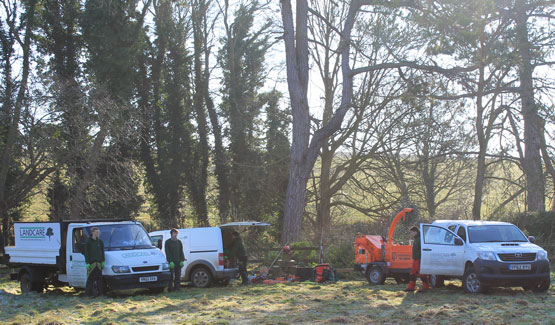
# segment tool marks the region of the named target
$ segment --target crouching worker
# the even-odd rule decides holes
[[[414,225],[410,230],[410,234],[414,241],[412,248],[412,256],[413,262],[410,273],[409,278],[409,283],[408,288],[403,291],[407,292],[411,292],[415,290],[417,276],[421,278],[422,284],[422,291],[419,292],[426,292],[429,288],[429,283],[427,275],[420,275],[421,248],[420,233],[419,229]]]
[[[230,254],[232,258],[236,259],[239,270],[240,275],[242,279],[242,285],[247,285],[248,283],[247,263],[248,261],[247,252],[243,242],[240,235],[236,230],[232,234],[233,242],[232,240],[232,245],[230,250]]]
[[[182,242],[177,238],[178,233],[178,229],[170,229],[171,238],[165,241],[165,251],[167,260],[170,265],[170,271],[171,273],[168,291],[176,290],[180,290],[180,284],[181,270],[184,265],[185,258],[184,257]]]
[[[87,273],[87,278],[85,294],[90,297],[95,297],[103,294],[102,270],[105,265],[104,242],[99,238],[100,232],[99,227],[91,227],[91,237],[88,238],[85,244],[85,253],[84,251]]]

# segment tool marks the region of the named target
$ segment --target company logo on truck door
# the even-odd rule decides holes
[[[49,241],[54,234],[53,229],[49,227],[48,228],[44,227],[21,227],[20,230],[20,238],[23,239],[37,239],[35,240],[45,239],[45,237],[49,237]]]

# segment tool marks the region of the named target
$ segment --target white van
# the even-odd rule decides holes
[[[185,260],[182,270],[181,279],[184,281],[189,281],[196,287],[202,288],[208,287],[214,282],[227,285],[231,279],[237,275],[239,269],[234,267],[230,268],[226,267],[224,257],[224,247],[228,247],[231,243],[231,234],[233,227],[246,226],[268,226],[269,224],[261,222],[251,221],[237,222],[225,224],[219,227],[212,227],[190,228],[178,229],[178,239],[182,240]],[[162,251],[165,255],[165,242],[171,237],[170,230],[162,230],[149,233],[152,240]]]
[[[449,278],[462,278],[463,287],[466,292],[473,293],[485,292],[489,286],[522,286],[525,290],[529,289],[538,292],[545,292],[550,286],[550,267],[547,252],[539,246],[534,243],[534,237],[526,237],[520,229],[511,223],[504,222],[461,220],[439,220],[429,224],[421,224],[421,260],[420,273],[431,275],[431,283],[433,287],[443,286],[443,280]]]

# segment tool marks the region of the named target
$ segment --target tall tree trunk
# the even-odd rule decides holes
[[[526,178],[526,187],[527,191],[526,202],[528,211],[545,211],[545,185],[540,154],[540,129],[538,111],[534,98],[533,80],[532,77],[533,72],[531,51],[528,36],[526,5],[526,1],[516,1],[516,28],[517,46],[519,54],[519,58],[520,92],[524,125],[525,161],[523,168]]]
[[[198,5],[193,8],[193,28],[194,50],[194,77],[195,93],[193,99],[193,103],[197,124],[199,143],[197,151],[195,154],[195,187],[192,191],[192,198],[196,216],[196,221],[198,226],[208,226],[208,210],[206,200],[206,196],[208,173],[209,155],[208,134],[208,130],[206,118],[205,103],[206,95],[203,93],[209,89],[205,84],[209,82],[205,78],[209,76],[205,71],[209,70],[208,61],[204,62],[204,67],[202,61],[203,55],[206,50],[206,39],[203,38],[203,33],[202,28],[204,15],[206,8],[206,3],[202,0]]]
[[[305,203],[308,178],[325,140],[340,128],[346,113],[351,106],[352,90],[352,76],[349,61],[351,32],[356,14],[361,5],[360,1],[352,1],[344,26],[341,53],[342,60],[341,64],[343,83],[341,103],[328,124],[316,131],[309,143],[310,131],[309,109],[307,95],[308,77],[309,77],[307,24],[308,12],[308,4],[306,0],[297,0],[296,15],[296,34],[290,0],[282,0],[282,17],[284,29],[284,40],[286,52],[287,79],[293,118],[293,131],[290,164],[290,170],[284,215],[284,225],[281,239],[281,243],[289,243],[299,240]]]
[[[6,188],[7,184],[7,176],[14,159],[13,153],[20,122],[22,109],[27,91],[28,80],[30,69],[30,58],[32,35],[34,27],[35,17],[35,12],[37,0],[31,0],[26,5],[25,17],[26,21],[25,34],[23,41],[20,45],[23,53],[23,58],[21,67],[22,71],[17,97],[13,107],[12,106],[2,108],[7,111],[13,110],[12,114],[7,113],[9,122],[5,145],[3,149],[0,168],[0,216],[3,218],[3,227],[9,227],[10,223],[9,218],[9,208],[7,202]],[[17,33],[15,26],[11,26],[12,30],[9,33]],[[5,233],[9,230],[5,228],[3,230]],[[6,76],[8,79],[12,76]]]
[[[481,220],[481,212],[483,193],[485,183],[486,163],[486,156],[489,137],[486,132],[486,129],[484,125],[484,109],[483,102],[484,76],[484,68],[482,65],[479,70],[479,75],[478,88],[476,102],[476,108],[477,112],[476,117],[476,129],[478,141],[479,151],[477,159],[477,166],[474,193],[474,198],[472,210],[472,216],[474,220]]]

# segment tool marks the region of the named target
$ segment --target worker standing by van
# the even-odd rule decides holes
[[[181,269],[184,265],[185,258],[184,256],[182,242],[177,238],[178,230],[174,228],[170,230],[171,237],[165,243],[165,248],[166,258],[170,265],[170,273],[171,273],[168,291],[176,290],[180,290],[181,273]]]
[[[247,263],[248,261],[247,252],[241,237],[237,231],[232,232],[232,244],[230,249],[230,253],[231,257],[236,259],[239,268],[239,272],[241,276],[242,280],[242,285],[246,285],[248,284]]]
[[[104,242],[99,238],[100,234],[100,231],[98,227],[91,227],[91,237],[88,238],[85,244],[85,248],[84,252],[87,272],[87,278],[85,294],[88,296],[93,296],[102,295],[103,291],[102,270],[105,265]],[[96,290],[92,289],[96,286]]]
[[[413,239],[412,252],[412,256],[413,262],[410,273],[409,278],[409,283],[408,288],[403,291],[407,292],[411,292],[415,290],[417,276],[421,278],[422,284],[422,291],[419,292],[424,292],[429,289],[429,285],[428,276],[419,274],[420,270],[421,250],[421,246],[420,233],[418,227],[414,226],[410,228],[410,234]]]

